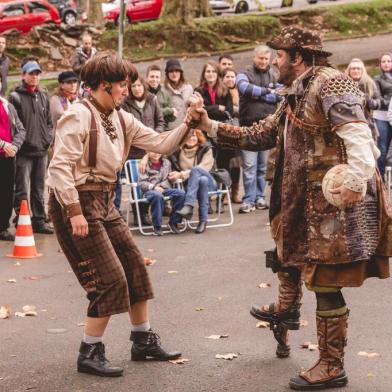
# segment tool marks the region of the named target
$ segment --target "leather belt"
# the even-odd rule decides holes
[[[96,182],[87,182],[87,183],[76,186],[76,188],[78,192],[89,191],[94,191],[109,192],[115,190],[116,186],[116,183]]]

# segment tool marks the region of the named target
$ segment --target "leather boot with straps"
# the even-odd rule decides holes
[[[257,306],[251,306],[250,314],[257,319],[268,322],[271,330],[278,343],[276,354],[279,358],[285,358],[289,356],[290,352],[290,347],[288,343],[288,330],[298,330],[300,326],[300,301],[302,297],[302,284],[300,280],[299,272],[295,271],[286,272],[284,271],[278,271],[279,285],[279,294],[277,302],[261,308]]]
[[[96,375],[104,377],[115,377],[123,375],[123,369],[120,367],[116,367],[112,366],[105,356],[105,345],[101,342],[93,344],[88,344],[84,342],[81,342],[80,351],[77,363],[77,368],[78,372],[87,373]]]
[[[317,316],[316,320],[317,324],[317,331],[319,347],[319,359],[315,366],[308,370],[291,379],[289,384],[291,389],[304,391],[313,390],[321,390],[331,388],[344,387],[349,381],[344,369],[344,348],[346,344],[348,312],[341,316],[325,317]]]
[[[152,360],[164,361],[177,359],[181,356],[181,352],[176,351],[168,352],[162,348],[159,336],[151,330],[144,332],[136,331],[132,331],[131,334],[130,339],[133,343],[131,351],[131,359],[134,361],[143,361],[151,359]]]

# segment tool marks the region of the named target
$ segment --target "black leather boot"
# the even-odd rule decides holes
[[[189,205],[184,205],[180,210],[176,211],[177,214],[183,218],[187,220],[189,220],[192,218],[193,212],[193,206]]]
[[[163,361],[178,359],[181,355],[181,353],[177,351],[169,352],[165,351],[161,346],[161,344],[159,336],[151,330],[146,332],[132,331],[131,334],[130,339],[133,343],[131,351],[131,359],[134,361],[142,361],[150,359],[154,360]]]
[[[110,362],[106,359],[105,354],[105,345],[101,342],[93,344],[88,344],[84,342],[81,342],[80,351],[77,363],[77,368],[78,372],[87,373],[96,375],[104,377],[115,377],[123,375],[123,370],[121,367],[117,367],[111,366]]]
[[[200,234],[204,232],[206,230],[207,226],[207,222],[205,221],[199,221],[198,225],[195,231],[195,233]]]

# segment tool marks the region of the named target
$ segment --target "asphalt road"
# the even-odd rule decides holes
[[[81,325],[87,302],[63,254],[59,253],[57,243],[53,236],[36,235],[37,248],[45,255],[33,260],[19,260],[20,266],[15,266],[17,260],[2,257],[12,247],[0,242],[0,305],[9,304],[15,313],[27,304],[37,306],[38,316],[0,320],[0,392],[34,391],[45,392],[85,392],[89,391],[134,392],[277,392],[288,391],[287,380],[301,369],[314,364],[318,353],[299,348],[301,342],[310,341],[315,342],[314,299],[313,294],[306,292],[303,299],[302,318],[310,323],[291,335],[292,357],[282,360],[275,357],[275,343],[269,330],[256,328],[256,321],[248,314],[251,303],[268,303],[275,298],[277,286],[275,276],[264,268],[262,253],[272,245],[267,224],[267,211],[257,211],[249,215],[235,214],[235,225],[229,228],[210,229],[201,236],[188,232],[179,236],[170,235],[150,238],[134,235],[144,254],[157,259],[157,263],[149,268],[155,291],[156,299],[150,302],[151,321],[154,328],[161,336],[165,347],[182,350],[184,357],[191,361],[183,365],[164,363],[136,363],[130,361],[129,323],[126,315],[114,316],[109,325],[105,339],[108,356],[114,363],[125,367],[124,377],[116,379],[106,379],[79,374],[75,370],[78,349],[83,331]],[[344,293],[351,312],[346,360],[346,368],[351,380],[346,392],[390,392],[392,383],[391,364],[391,281],[371,279],[361,289],[345,289]],[[215,359],[215,354],[239,353],[239,357],[231,361]],[[357,356],[360,351],[380,353],[381,357],[369,358]],[[227,339],[213,340],[204,338],[212,334],[230,335]],[[271,288],[261,289],[256,286],[262,282],[271,283]],[[64,333],[50,334],[47,329],[65,329]],[[7,283],[10,278],[16,279],[16,283]],[[174,275],[167,271],[178,271]]]

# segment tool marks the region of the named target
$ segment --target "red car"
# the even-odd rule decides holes
[[[18,0],[14,1],[0,2],[0,33],[10,29],[16,29],[24,33],[26,33],[30,31],[32,27],[52,22],[59,25],[61,23],[61,19],[57,9],[46,1],[42,0]]]
[[[161,13],[162,8],[163,4],[162,0],[128,0],[126,8],[126,16],[129,23],[158,19]],[[119,2],[120,1],[116,0],[112,3],[117,5],[116,8],[109,10],[104,16],[106,20],[113,21],[117,26],[119,17],[120,10],[119,9]]]

